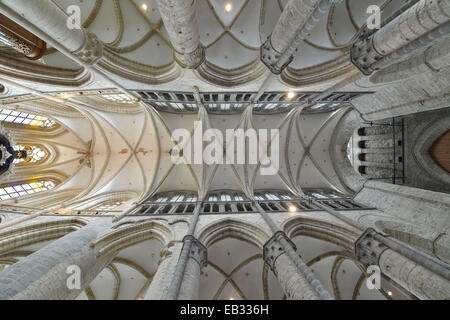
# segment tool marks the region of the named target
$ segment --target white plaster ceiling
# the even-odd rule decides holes
[[[233,69],[249,63],[259,57],[259,48],[261,44],[271,32],[285,5],[288,0],[197,0],[197,18],[201,42],[205,47],[208,61],[225,69]],[[155,0],[128,0],[124,1],[103,1],[96,16],[88,27],[90,31],[94,33],[105,43],[114,43],[115,47],[124,48],[142,41],[144,37],[149,38],[135,49],[123,54],[129,59],[153,66],[161,66],[173,62],[172,48],[165,29],[160,20],[159,10]],[[399,7],[398,1],[376,0],[349,0],[336,7],[333,14],[323,16],[301,47],[291,66],[296,69],[316,65],[335,58],[342,54],[341,48],[346,46],[362,25],[366,22],[368,15],[366,11],[369,5],[385,6],[384,11],[387,15]],[[96,1],[84,1],[76,4],[81,7],[82,22],[85,23],[96,7]],[[62,9],[74,4],[74,0],[54,0]],[[231,12],[225,11],[225,3],[229,3],[233,6]],[[144,2],[149,6],[146,12],[141,6]],[[154,54],[148,55],[150,49]],[[153,29],[152,35],[147,34]]]
[[[211,245],[208,249],[208,267],[204,269],[200,283],[200,299],[209,300],[244,300],[242,299],[259,300],[265,299],[280,300],[283,298],[283,292],[272,272],[265,268],[260,249],[249,243],[244,241],[232,238],[226,238]],[[266,284],[268,289],[264,295],[264,285]]]
[[[331,113],[294,115],[291,122],[286,121],[287,114],[263,115],[254,115],[246,128],[254,126],[255,130],[280,128],[279,148],[280,168],[277,175],[261,175],[261,170],[255,165],[247,165],[247,177],[243,165],[231,164],[208,165],[182,164],[173,166],[171,161],[169,152],[175,144],[168,138],[174,128],[185,128],[192,132],[194,127],[194,121],[199,120],[197,115],[184,115],[182,120],[179,115],[160,112],[157,116],[161,149],[166,151],[160,154],[160,169],[153,186],[160,186],[159,189],[152,189],[150,193],[174,190],[181,190],[200,191],[203,180],[207,191],[226,189],[246,191],[261,189],[292,190],[306,188],[328,188],[345,191],[335,171],[330,157],[329,146],[336,126],[340,118],[344,114],[345,108]],[[205,131],[211,128],[218,129],[225,139],[226,129],[244,128],[246,112],[242,114],[222,116],[210,114],[205,117],[203,129]],[[304,148],[309,146],[310,151],[309,155],[305,155]],[[287,167],[291,169],[292,181],[289,177]],[[287,140],[289,126],[291,126],[289,141]],[[285,150],[289,142],[289,150]],[[250,189],[245,189],[246,184]]]
[[[161,80],[164,87],[171,90],[178,89],[188,90],[194,84],[213,90],[221,87],[191,70],[179,70],[175,65],[172,46],[160,16],[158,7],[155,0],[112,0],[110,1],[91,1],[75,2],[81,9],[82,24],[91,32],[97,35],[106,45],[110,51],[128,63],[138,65],[140,69],[151,70],[155,77],[154,81],[160,82],[159,77],[166,75],[172,80]],[[283,0],[197,0],[197,17],[201,44],[206,48],[206,59],[209,64],[227,71],[238,69],[255,62],[255,69],[249,72],[250,80],[240,84],[241,89],[246,87],[253,90],[258,88],[262,80],[256,69],[259,64],[259,49],[261,45],[271,33],[287,1]],[[348,53],[349,46],[356,37],[369,15],[366,11],[368,6],[375,4],[382,7],[383,17],[387,17],[401,5],[401,1],[383,0],[346,0],[323,17],[295,54],[294,60],[289,67],[297,72],[332,61]],[[60,53],[51,50],[38,63],[69,69],[78,69],[79,67]],[[125,79],[118,75],[107,71],[106,73],[126,87],[136,89],[154,87],[152,83],[143,83],[129,77]],[[52,0],[64,10],[70,5],[74,5],[74,0]],[[272,85],[281,90],[285,89],[286,85],[279,81]],[[314,83],[311,88],[308,84],[301,85],[310,89],[322,88],[320,83]],[[104,87],[105,83],[100,79],[96,79],[94,87]],[[231,3],[233,9],[228,14],[224,8],[226,3]],[[176,81],[168,74],[177,73]],[[145,11],[141,6],[145,3],[149,8]]]
[[[204,269],[200,279],[199,298],[207,300],[215,299],[220,300],[266,299],[277,300],[285,299],[284,294],[278,282],[270,269],[264,263],[262,259],[261,250],[248,242],[230,237],[217,241],[208,247],[208,267]],[[360,281],[362,272],[352,259],[347,257],[343,248],[329,242],[305,236],[296,236],[292,239],[297,247],[297,251],[305,262],[311,269],[317,278],[331,294],[345,300],[384,300],[389,297],[395,300],[407,299],[404,293],[386,279],[382,279],[382,291],[367,289],[366,280]],[[114,299],[123,300],[142,299],[145,295],[151,280],[157,269],[158,263],[163,246],[159,241],[153,239],[131,246],[120,251],[112,263],[99,274],[85,291],[76,298],[83,300],[87,299],[108,300]],[[45,241],[20,248],[6,256],[18,260],[52,242]]]
[[[333,297],[351,301],[354,297],[357,300],[384,300],[391,298],[395,300],[407,298],[402,291],[382,278],[381,291],[376,289],[372,290],[368,289],[365,278],[361,283],[362,270],[358,266],[354,260],[345,256],[343,248],[329,242],[305,236],[296,236],[291,239],[297,247],[297,251],[305,262],[311,269],[316,277]],[[335,285],[332,284],[335,279]]]

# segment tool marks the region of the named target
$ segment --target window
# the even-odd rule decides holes
[[[122,204],[124,202],[118,201],[108,201],[93,208],[92,210],[105,211],[109,211],[113,210]]]
[[[166,202],[167,201],[167,197],[160,197],[154,202]]]
[[[128,97],[124,94],[112,94],[110,95],[103,95],[102,97],[109,101],[125,104],[132,104],[136,102],[136,100],[134,100]]]
[[[217,201],[217,196],[213,195],[212,195],[208,197],[208,201]]]
[[[352,136],[349,141],[347,147],[347,157],[349,160],[352,166],[354,165],[353,150],[353,136]]]
[[[42,180],[44,181],[39,181],[26,184],[22,184],[7,186],[0,187],[0,200],[6,200],[23,196],[34,193],[53,189],[57,185],[53,181],[47,180]]]
[[[54,121],[46,117],[39,116],[32,114],[6,109],[0,109],[0,121],[12,123],[16,124],[20,124],[32,126],[43,127],[49,128],[55,125]]]
[[[231,196],[228,194],[222,194],[221,197],[221,201],[231,201]]]
[[[27,152],[27,158],[25,159],[15,159],[12,163],[16,164],[24,162],[28,162],[34,164],[38,163],[45,159],[46,158],[48,154],[46,150],[43,147],[35,146],[15,145],[17,146],[13,146],[13,149],[17,151],[22,150],[26,150]]]
[[[174,195],[170,201],[173,202],[182,202],[184,198],[184,195],[175,195],[175,197]]]

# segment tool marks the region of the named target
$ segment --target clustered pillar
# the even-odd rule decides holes
[[[292,247],[295,252],[296,248],[291,241],[283,232],[279,231],[264,245],[263,252],[264,261],[268,264],[275,276],[276,276],[288,299],[293,300],[316,300],[321,299],[317,293],[310,285],[307,278],[304,273],[299,272],[296,266],[287,254],[284,244],[287,243]],[[310,269],[305,265],[306,269]],[[319,284],[318,280],[314,280]]]
[[[269,266],[279,281],[286,295],[290,299],[295,300],[299,299],[316,300],[320,299],[325,300],[332,300],[333,298],[323,286],[315,277],[309,267],[304,263],[299,254],[296,253],[296,246],[278,226],[273,221],[257,201],[253,201],[253,204],[257,209],[272,231],[273,235],[264,246],[263,251],[263,256],[264,260]]]
[[[368,228],[355,243],[355,255],[358,260],[366,269],[372,265],[378,266],[381,272],[403,287],[416,296],[421,299],[442,300],[446,300],[450,299],[450,282],[448,278],[450,271],[447,266],[443,265],[444,273],[441,275],[413,261],[407,257],[385,245],[382,240],[383,236],[375,231],[374,229]],[[427,256],[417,256],[418,259],[423,258],[424,265],[427,262]]]
[[[201,270],[207,266],[207,248],[201,244],[199,240],[194,237],[195,228],[199,219],[200,211],[202,206],[202,202],[198,201],[194,210],[194,214],[190,224],[189,229],[186,235],[183,239],[183,245],[173,274],[171,278],[166,297],[167,300],[189,300],[196,299],[198,295]]]
[[[449,32],[450,8],[450,1],[446,0],[421,0],[413,6],[388,23],[378,30],[372,30],[366,29],[365,33],[355,42],[351,50],[351,59],[354,65],[365,75],[370,75],[375,71],[389,66],[397,62],[402,58],[410,56],[413,52],[425,47],[435,40]]]
[[[113,259],[114,255],[105,255],[97,256],[94,247],[90,244],[109,230],[111,226],[109,223],[91,223],[53,242],[0,272],[0,300],[13,299],[49,300],[58,299],[75,299],[91,282]],[[80,285],[79,289],[74,281],[75,286],[70,285],[70,275],[76,276],[75,268],[79,268]]]
[[[204,49],[200,42],[200,38],[196,18],[196,0],[189,1],[183,0],[157,0],[158,5],[161,16],[175,51],[175,59],[184,67],[192,69],[198,68],[203,62],[205,58],[205,54]]]
[[[261,47],[261,60],[270,70],[274,74],[279,74],[292,62],[294,53],[300,44],[308,35],[320,19],[329,9],[333,5],[339,4],[342,0],[290,0],[286,5],[281,15],[276,24],[272,33]]]

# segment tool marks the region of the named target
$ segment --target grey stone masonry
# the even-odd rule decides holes
[[[166,298],[169,286],[172,280],[182,248],[183,244],[182,242],[171,242],[163,252],[158,268],[153,278],[149,288],[144,298],[146,300],[162,300]]]
[[[374,48],[380,53],[384,55],[390,54],[437,27],[442,24],[447,23],[450,19],[450,0],[422,0],[375,33],[373,40]]]
[[[395,185],[372,180],[365,183],[364,188],[355,196],[355,201],[369,206],[378,208],[388,214],[413,224],[425,226],[432,231],[439,233],[444,231],[450,227],[450,218],[449,214],[450,206],[450,199],[447,193],[436,192],[399,185]]]
[[[149,288],[145,296],[145,300],[160,300],[167,299],[169,288],[172,282],[183,251],[183,247],[187,242],[172,242],[163,252],[160,263]],[[190,238],[190,248],[183,274],[179,291],[176,299],[181,300],[193,300],[198,299],[200,283],[200,277],[202,268],[206,266],[207,262],[207,250],[198,240],[191,236],[185,236]]]
[[[360,263],[367,269],[370,265],[379,265],[379,259],[381,255],[384,251],[388,249],[385,245],[375,240],[373,236],[376,232],[373,228],[368,228],[357,240],[355,243],[355,256]]]
[[[200,265],[195,259],[191,257],[187,262],[181,286],[178,297],[178,300],[197,300],[199,296],[200,278],[201,273],[201,269],[202,269]]]
[[[291,300],[318,300],[320,299],[316,292],[313,290],[304,275],[299,272],[294,264],[286,254],[282,254],[275,262],[275,268],[277,271],[277,278],[287,298]]]
[[[97,257],[91,242],[106,232],[110,227],[110,223],[91,223],[53,242],[0,272],[0,299],[30,299],[34,300],[41,299],[74,299],[85,289],[104,267],[110,263],[112,256],[103,256]],[[69,286],[69,277],[73,277],[77,274],[67,268],[73,266],[80,267],[80,288]]]
[[[157,2],[161,16],[175,51],[175,58],[183,67],[195,69],[202,64],[205,58],[205,54],[204,49],[200,43],[200,39],[196,17],[196,0],[187,1],[185,0],[157,0]]]
[[[442,300],[450,300],[450,282],[433,272],[421,266],[407,258],[392,250],[388,249],[381,254],[379,261],[379,266],[382,272],[390,278],[416,296],[421,299]]]
[[[263,259],[269,266],[277,278],[287,297],[292,300],[317,300],[321,298],[311,285],[307,278],[308,274],[305,270],[300,271],[286,251],[286,243],[295,251],[295,246],[287,236],[282,231],[278,231],[268,241],[264,246],[263,251]]]
[[[415,56],[404,61],[399,62],[383,69],[377,72],[370,77],[370,81],[375,84],[386,83],[405,79],[426,72],[436,72],[450,66],[450,36],[446,36],[440,40],[440,41],[426,49],[423,54]]]
[[[270,70],[273,74],[280,74],[283,70],[293,59],[293,55],[301,43],[321,18],[329,9],[332,5],[340,3],[343,0],[290,0],[286,5],[279,19],[276,24],[272,33],[261,47],[261,60]]]
[[[201,269],[205,268],[207,265],[207,251],[206,247],[202,244],[194,237],[190,235],[185,236],[189,237],[192,243],[191,242],[191,247],[189,253],[189,257],[198,263]]]
[[[17,0],[3,0],[0,4],[8,7],[22,16],[28,21],[53,38],[56,41],[72,52],[76,51],[81,49],[85,42],[85,35],[82,28],[69,29],[66,24],[68,17],[64,11],[54,3],[51,1],[39,1]]]
[[[263,258],[275,275],[277,275],[277,271],[275,267],[275,263],[279,256],[286,253],[283,246],[279,241],[278,238],[281,234],[292,247],[296,250],[295,244],[280,231],[278,231],[272,236],[264,246],[263,251]]]
[[[166,299],[190,299],[191,295],[195,293],[196,288],[198,288],[200,279],[200,274],[202,269],[207,266],[207,250],[195,237],[188,233],[183,240],[183,247],[181,251],[168,293]],[[184,292],[182,296],[179,295],[182,290]],[[199,267],[195,266],[196,263]]]
[[[368,228],[358,239],[355,243],[355,257],[366,269],[370,266],[375,265],[380,267],[381,272],[412,293],[421,299],[450,299],[450,281],[447,279],[449,271],[445,271],[446,265],[439,262],[439,267],[424,255],[417,251],[409,249],[401,244],[391,240],[378,233],[373,228]],[[442,276],[438,273],[444,273],[447,277]],[[409,259],[408,254],[416,261]],[[387,246],[391,241],[393,246]],[[439,268],[439,272],[433,272]],[[429,267],[424,267],[425,264]]]
[[[399,59],[400,55],[395,53],[397,52],[405,55],[410,54],[415,50],[428,43],[430,41],[417,41],[422,37],[426,36],[435,29],[448,23],[450,19],[450,0],[421,0],[410,8],[388,23],[379,30],[375,32],[368,30],[356,41],[351,50],[351,60],[365,75],[369,75],[379,68],[387,67],[390,64],[397,62],[394,58]],[[411,44],[411,50],[400,50]],[[429,39],[441,36],[438,32],[437,34]]]

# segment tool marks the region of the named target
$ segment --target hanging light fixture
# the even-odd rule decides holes
[[[13,21],[0,13],[0,42],[1,42],[9,46],[15,50],[23,54],[27,58],[31,60],[37,60],[41,58],[44,54],[46,50],[46,42],[42,40]]]

